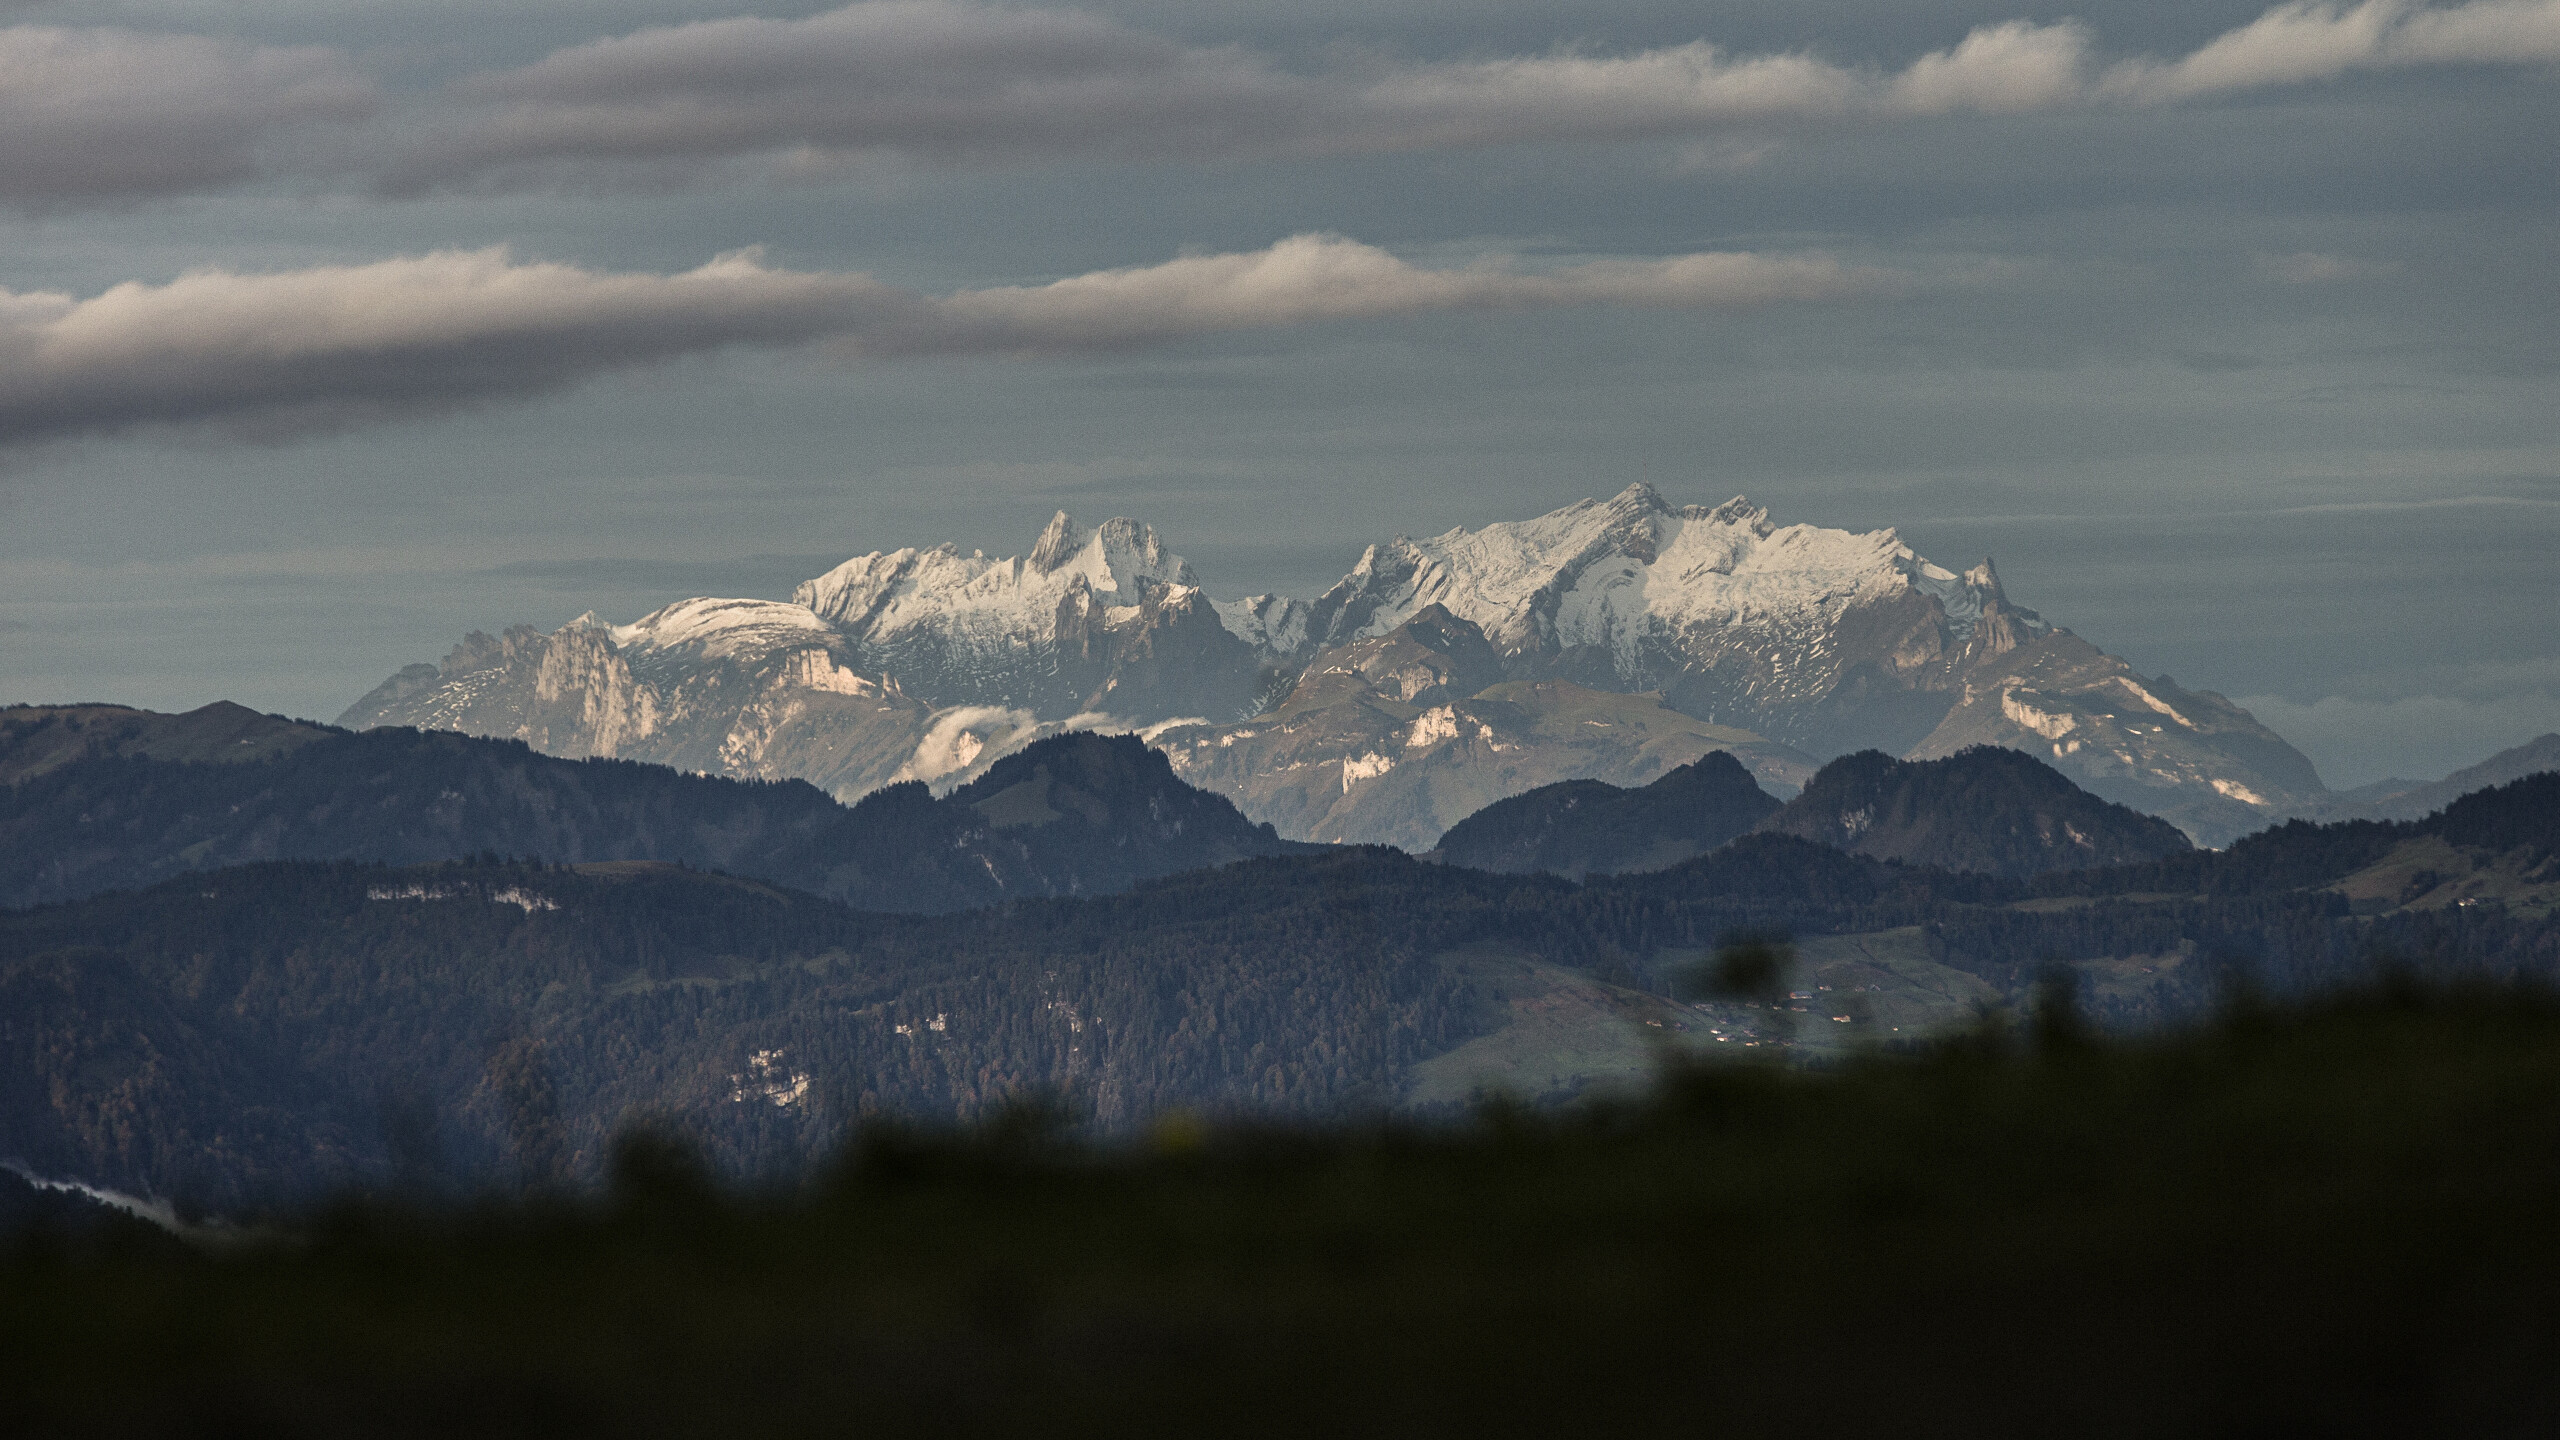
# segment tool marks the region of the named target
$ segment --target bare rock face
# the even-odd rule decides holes
[[[1929,736],[1906,753],[1911,760],[1938,759],[1981,744],[2032,753],[2095,794],[2171,821],[2200,843],[2219,846],[2279,819],[2315,808],[2326,791],[2307,758],[2218,693],[2184,690],[2166,676],[2142,679],[2128,663],[2057,629],[1967,672],[1963,697]]]
[[[1305,608],[1262,598],[1227,610],[1230,627],[1275,648],[1293,636],[1310,646],[1361,644],[1432,608],[1479,626],[1510,677],[1567,680],[1587,689],[1656,694],[1667,708],[1822,757],[1869,748],[1923,759],[1989,743],[2032,752],[2104,796],[2171,819],[2201,843],[2215,844],[2317,807],[2327,792],[2306,757],[2223,697],[2136,678],[2131,666],[2010,602],[1989,560],[1958,575],[1917,555],[1890,530],[1862,533],[1778,524],[1746,500],[1674,508],[1640,484],[1606,501],[1585,501],[1540,518],[1371,547],[1348,577]]]
[[[1448,828],[1496,801],[1566,779],[1640,786],[1717,750],[1730,751],[1774,787],[1790,792],[1816,769],[1812,758],[1747,732],[1703,722],[1664,706],[1660,696],[1596,691],[1563,680],[1474,682],[1501,673],[1481,632],[1434,605],[1387,635],[1358,640],[1318,653],[1287,698],[1270,713],[1232,725],[1169,726],[1153,736],[1184,780],[1233,798],[1245,814],[1293,838],[1429,849]]]
[[[662,610],[629,627],[608,627],[584,618],[549,634],[519,625],[498,637],[472,634],[436,667],[410,666],[351,708],[338,722],[349,730],[401,726],[521,740],[540,752],[574,758],[619,757],[738,778],[804,779],[847,801],[888,782],[912,756],[930,711],[884,674],[862,674],[845,663],[845,646],[823,627],[802,623],[791,607],[752,601],[689,601]]]
[[[1095,710],[1139,721],[1191,713],[1227,719],[1247,708],[1263,682],[1257,651],[1223,626],[1186,561],[1166,549],[1151,528],[1121,517],[1085,530],[1059,511],[1025,558],[999,560],[961,555],[951,545],[864,555],[798,587],[793,601],[842,637],[867,665],[895,674],[907,691],[933,706],[979,705],[1020,709],[1047,720]]]
[[[1109,723],[1117,716],[1238,715],[1269,682],[1255,649],[1228,632],[1179,557],[1167,552],[1150,529],[1122,519],[1081,530],[1061,512],[1025,559],[962,558],[952,546],[864,555],[800,587],[793,602],[703,598],[673,604],[624,627],[586,617],[548,634],[528,627],[469,637],[438,666],[409,665],[339,717],[351,730],[395,725],[519,739],[548,754],[631,758],[742,778],[804,778],[846,801],[900,779],[940,779],[976,763],[990,741],[1050,733],[1072,719]]]

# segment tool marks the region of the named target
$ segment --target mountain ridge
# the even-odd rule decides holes
[[[950,545],[869,552],[801,585],[790,602],[694,598],[617,627],[585,618],[548,633],[524,627],[469,638],[437,667],[407,666],[339,717],[348,729],[398,723],[518,738],[552,753],[625,755],[751,778],[806,778],[844,800],[910,777],[939,783],[962,763],[1062,726],[1139,731],[1183,722],[1227,727],[1281,712],[1309,675],[1370,668],[1363,654],[1425,625],[1471,627],[1505,682],[1566,683],[1594,692],[1656,696],[1663,709],[1821,759],[1867,747],[1924,759],[1986,742],[2032,751],[2119,799],[2173,819],[2201,841],[2218,844],[2285,814],[2312,812],[2328,794],[2307,759],[2223,697],[2138,678],[2131,665],[2011,601],[1989,559],[1961,572],[1924,559],[1895,533],[1778,524],[1748,499],[1676,507],[1643,483],[1533,518],[1369,545],[1342,580],[1310,602],[1270,595],[1212,602],[1200,576],[1147,525],[1120,516],[1088,528],[1059,511],[1025,555],[1001,560]],[[1381,826],[1320,828],[1324,809],[1303,804],[1270,817],[1295,839],[1377,838]],[[1262,777],[1212,765],[1194,773],[1251,809]],[[1469,781],[1476,792],[1565,777]],[[1457,815],[1438,815],[1413,838],[1425,845]],[[1474,666],[1451,700],[1484,693]],[[1623,758],[1598,767],[1640,781]]]
[[[28,708],[0,712],[0,774],[20,777],[0,789],[0,904],[56,902],[220,865],[288,859],[430,862],[489,852],[560,862],[672,861],[736,871],[883,912],[973,909],[1019,896],[1108,891],[1175,870],[1303,849],[1246,820],[1229,801],[1183,783],[1165,759],[1135,738],[1068,733],[1000,758],[971,786],[937,800],[920,781],[882,788],[849,808],[802,781],[742,781],[623,760],[547,757],[521,742],[395,728],[351,735],[269,718],[260,723],[294,742],[273,753],[223,764],[97,749],[62,758],[80,736],[110,742],[139,733],[230,732],[238,717],[214,707],[183,717]]]
[[[1796,797],[1755,827],[1762,834],[1792,835],[1872,858],[2022,879],[2053,870],[2099,869],[2156,860],[2192,849],[2186,835],[2170,823],[2091,794],[2036,757],[2004,747],[1981,744],[1941,758],[1905,761],[1869,750],[1830,761]]]

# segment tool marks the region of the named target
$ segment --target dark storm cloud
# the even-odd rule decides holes
[[[0,203],[38,208],[195,191],[255,177],[261,143],[280,131],[319,121],[350,121],[373,111],[376,88],[343,54],[326,48],[260,46],[206,37],[27,25],[0,27]]]
[[[1531,274],[1487,264],[1431,270],[1342,237],[1303,234],[1257,252],[1183,257],[1163,264],[929,298],[855,273],[779,271],[745,250],[680,275],[605,273],[557,263],[518,262],[503,247],[260,275],[198,270],[161,286],[127,282],[86,300],[55,292],[0,293],[0,445],[150,425],[204,421],[270,437],[337,429],[384,416],[536,394],[603,372],[724,347],[827,343],[852,356],[1029,355],[1117,349],[1221,331],[1454,310],[1511,310],[1594,304],[1710,308],[1836,298],[1891,288],[1899,277],[1820,256],[1709,252],[1648,260],[1603,260]]]
[[[656,28],[568,47],[526,68],[467,80],[455,92],[465,108],[391,167],[393,188],[629,166],[664,169],[756,156],[789,169],[821,171],[851,159],[890,154],[931,162],[1018,162],[1085,158],[1220,159],[1318,155],[1705,134],[1766,127],[1886,122],[1938,115],[2168,105],[2371,70],[2423,65],[2544,64],[2560,59],[2560,0],[2489,0],[2429,9],[2394,0],[2281,6],[2180,58],[2098,62],[2085,25],[2014,20],[1976,27],[1958,43],[1890,69],[1832,63],[1809,51],[1738,54],[1701,41],[1614,55],[1573,52],[1414,64],[1338,50],[1323,69],[1294,70],[1240,45],[1193,45],[1076,11],[994,8],[959,0],[879,0],[800,20],[735,18]]]

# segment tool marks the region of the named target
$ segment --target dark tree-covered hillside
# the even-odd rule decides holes
[[[1761,830],[1814,840],[1874,858],[2017,877],[2052,871],[2110,867],[2178,854],[2192,848],[2186,837],[2169,823],[2094,796],[2033,756],[2001,747],[1975,745],[1939,761],[1900,761],[1874,750],[1846,756],[1826,764],[1800,794],[1760,825]]]
[[[276,723],[245,759],[209,760],[206,744],[136,746],[132,731],[193,733],[215,727],[140,726],[130,711],[0,711],[0,817],[0,904],[43,903],[155,882],[175,874],[270,859],[351,859],[406,864],[492,853],[558,862],[657,860],[745,873],[875,910],[929,913],[980,906],[1022,896],[1103,892],[1174,870],[1302,849],[1245,820],[1228,801],[1186,785],[1135,737],[1057,736],[1002,760],[961,793],[936,801],[920,783],[891,787],[847,808],[803,782],[739,782],[621,760],[550,758],[516,742],[399,729],[353,734]]]
[[[1728,753],[1716,750],[1643,786],[1627,789],[1596,780],[1564,781],[1495,802],[1458,823],[1439,839],[1436,855],[1450,864],[1509,873],[1551,872],[1577,878],[1587,873],[1620,873],[1662,869],[1713,849],[1745,833],[1779,809],[1779,802],[1760,788],[1752,774]]]

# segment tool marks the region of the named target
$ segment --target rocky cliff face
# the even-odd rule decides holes
[[[737,778],[806,780],[848,801],[898,777],[926,733],[930,707],[906,695],[894,676],[852,669],[848,645],[798,607],[752,601],[693,600],[667,607],[630,626],[608,627],[586,616],[550,634],[519,625],[494,638],[475,632],[436,666],[411,665],[355,704],[338,721],[348,729],[402,726],[522,740],[536,750],[559,756],[626,758]]]
[[[1777,524],[1747,500],[1678,508],[1639,484],[1535,519],[1371,545],[1344,578],[1312,602],[1268,595],[1213,605],[1192,569],[1146,526],[1120,518],[1086,529],[1059,513],[1025,556],[999,560],[945,546],[864,554],[800,586],[791,601],[688,599],[624,627],[584,619],[558,631],[473,635],[440,665],[406,668],[340,717],[349,728],[404,724],[516,738],[554,754],[629,756],[739,777],[808,779],[844,799],[904,778],[959,784],[1009,750],[1064,729],[1135,730],[1160,738],[1182,771],[1295,837],[1420,845],[1490,800],[1565,778],[1641,784],[1714,748],[1728,748],[1780,790],[1800,782],[1815,758],[1867,748],[1926,757],[1985,742],[2027,749],[2109,796],[2173,818],[2208,844],[2316,806],[2325,793],[2304,757],[2222,698],[2137,678],[2130,666],[2009,602],[1989,561],[1959,574],[1915,554],[1896,534]]]
[[[846,801],[900,779],[942,780],[1072,721],[1110,727],[1120,715],[1239,714],[1267,682],[1256,650],[1227,631],[1178,556],[1167,554],[1151,530],[1124,520],[1080,530],[1061,512],[1026,558],[996,561],[944,547],[865,555],[799,587],[793,602],[706,598],[681,601],[621,627],[586,616],[549,634],[527,627],[470,636],[437,666],[409,665],[339,718],[351,730],[395,725],[519,739],[549,754],[630,758],[742,778],[804,778]]]

